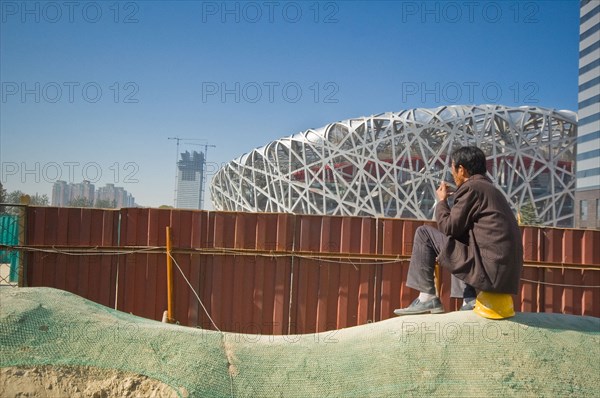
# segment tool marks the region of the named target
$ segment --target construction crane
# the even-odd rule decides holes
[[[202,170],[203,170],[203,178],[201,186],[200,199],[200,209],[204,209],[204,195],[206,182],[206,176],[207,172],[206,170],[207,158],[207,154],[208,148],[216,148],[216,145],[214,145],[204,144],[205,151],[204,154],[204,158],[203,162],[204,162]]]

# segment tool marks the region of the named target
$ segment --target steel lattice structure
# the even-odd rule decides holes
[[[442,180],[451,181],[448,156],[454,148],[464,145],[477,145],[488,155],[488,175],[503,191],[516,212],[523,212],[526,208],[545,225],[568,226],[572,224],[575,181],[574,160],[577,123],[576,114],[570,111],[559,111],[537,107],[509,107],[499,105],[445,106],[433,109],[414,109],[346,120],[277,140],[231,161],[219,170],[212,180],[211,195],[216,210],[394,217],[428,219],[432,218],[436,189]]]

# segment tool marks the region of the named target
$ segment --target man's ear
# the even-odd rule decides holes
[[[461,166],[463,173],[463,177],[465,178],[469,178],[471,176],[467,170],[464,166]]]

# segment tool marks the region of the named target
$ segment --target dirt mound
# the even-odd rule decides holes
[[[47,288],[0,288],[0,364],[7,391],[42,394],[48,390],[46,380],[54,379],[53,389],[68,388],[66,394],[103,394],[107,384],[122,385],[112,396],[135,396],[142,383],[134,385],[142,375],[163,383],[180,396],[239,397],[243,396],[326,397],[438,396],[484,397],[539,396],[596,396],[600,388],[600,319],[580,316],[520,313],[508,320],[493,321],[482,318],[471,312],[458,312],[436,315],[407,316],[341,330],[309,335],[271,336],[224,333],[164,324],[115,311],[66,292]],[[98,390],[91,391],[86,384],[76,384],[82,366],[91,374],[110,368],[116,372],[100,377],[93,376]],[[40,389],[32,391],[19,381],[25,374],[25,367],[35,378]],[[155,383],[138,396],[166,395]],[[44,376],[45,372],[52,372],[53,376]]]
[[[8,367],[0,369],[0,397],[41,397],[45,398],[82,397],[100,398],[121,397],[175,398],[180,395],[171,387],[165,384],[141,375],[109,369],[103,369],[88,367],[41,366],[37,367]],[[187,395],[183,390],[182,393],[183,397]]]

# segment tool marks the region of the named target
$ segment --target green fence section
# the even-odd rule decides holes
[[[5,214],[0,214],[0,245],[19,245],[19,218],[17,215]],[[18,282],[19,252],[12,250],[0,250],[0,263],[4,264],[9,263],[10,267],[9,282]]]

